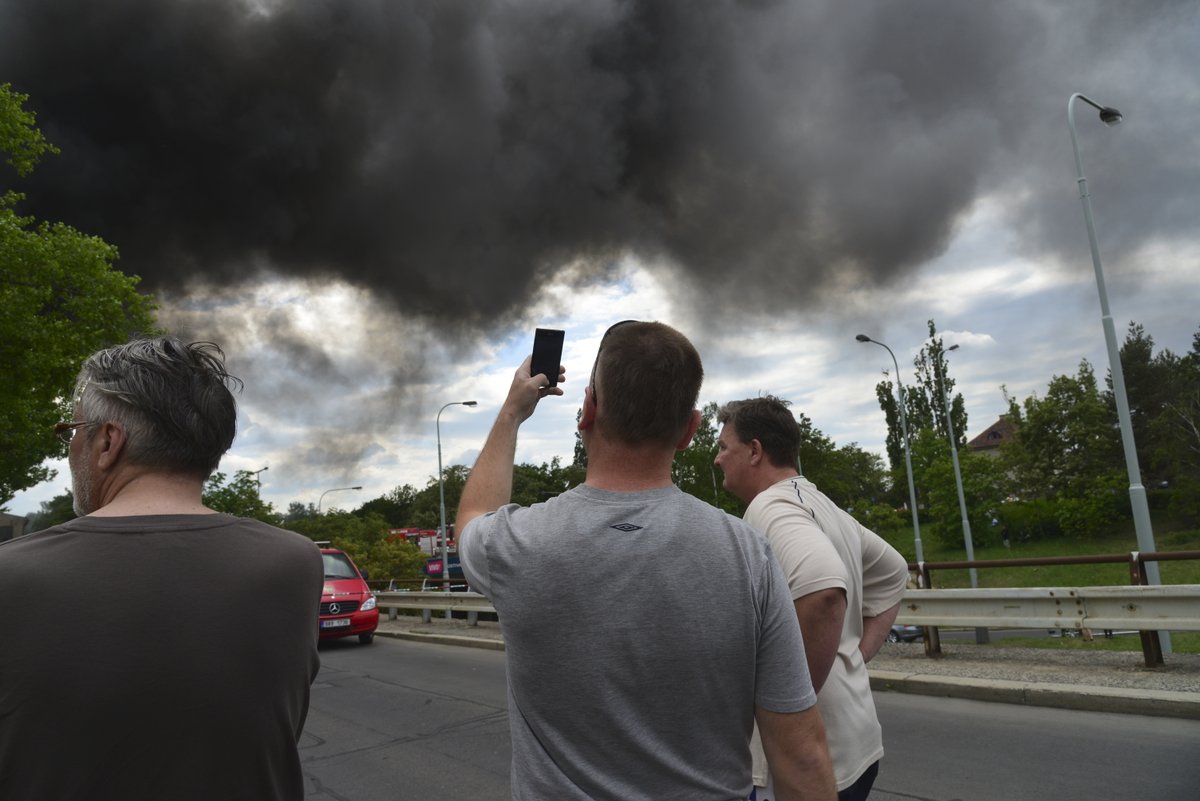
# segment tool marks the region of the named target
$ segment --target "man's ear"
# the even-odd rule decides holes
[[[762,463],[765,455],[761,442],[757,439],[753,439],[748,443],[749,455],[749,461],[752,466],[757,466]]]
[[[580,418],[577,424],[577,429],[581,431],[591,428],[594,424],[596,413],[596,408],[593,400],[591,386],[585,388],[585,395]]]
[[[120,459],[127,441],[123,427],[117,422],[106,422],[101,425],[93,438],[97,464],[99,468],[108,470],[113,468]]]
[[[693,410],[691,414],[685,434],[677,444],[675,449],[681,451],[686,450],[695,434],[702,420],[701,412],[698,410]]]

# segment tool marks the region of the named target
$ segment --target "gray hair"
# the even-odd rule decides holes
[[[174,337],[165,336],[135,340],[94,353],[83,365],[75,387],[74,400],[78,417],[93,424],[87,427],[89,438],[98,423],[119,422],[126,434],[126,456],[133,464],[204,478],[210,476],[233,441],[236,431],[236,403],[230,387],[240,390],[243,383],[225,370],[223,351],[211,341],[186,344]]]

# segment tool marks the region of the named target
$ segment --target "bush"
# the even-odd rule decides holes
[[[847,507],[847,511],[862,525],[878,534],[883,535],[896,532],[908,526],[909,522],[907,517],[886,504],[873,502],[865,499],[860,499]]]
[[[997,516],[1001,530],[1007,525],[1010,541],[1038,541],[1063,537],[1063,531],[1056,510],[1056,502],[1046,498],[1039,498],[1034,500],[1005,503],[997,511]]]
[[[1200,481],[1189,476],[1177,478],[1168,507],[1171,514],[1184,520],[1189,525],[1194,526],[1200,524]]]

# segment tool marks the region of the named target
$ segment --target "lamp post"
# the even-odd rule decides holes
[[[318,505],[318,515],[321,515],[321,508],[324,496],[331,492],[353,490],[361,490],[363,486],[353,486],[349,487],[342,487],[329,489],[323,492],[319,498]]]
[[[973,542],[959,461],[955,435],[953,427],[950,397],[944,373],[940,368],[939,360],[939,375],[942,386],[942,392],[957,492],[967,561],[975,562]],[[976,640],[979,645],[990,641],[987,627],[976,627]],[[969,567],[970,587],[978,588],[977,568]],[[956,344],[946,350],[946,352],[957,350],[960,346]]]
[[[444,493],[444,484],[440,436],[440,414],[447,408],[454,405],[461,405],[474,408],[478,403],[472,400],[447,403],[440,408],[435,419],[438,461],[438,475],[440,506],[440,520],[439,535],[441,540],[443,592],[450,593],[449,573],[449,556]],[[445,612],[445,619],[451,619],[452,613],[448,608]]]
[[[915,488],[912,471],[909,438],[906,420],[905,401],[898,363],[892,350],[885,344],[871,338],[864,334],[858,334],[855,339],[860,342],[869,342],[882,346],[891,356],[896,369],[896,380],[899,397],[899,405],[907,476],[914,533],[916,560],[919,565],[924,562],[922,543],[920,533]]]
[[[255,471],[247,471],[249,474],[254,476],[256,481],[256,485],[259,491],[261,491],[261,483],[260,474],[270,468],[267,466],[265,466],[259,470]]]
[[[942,392],[957,490],[967,561],[974,561],[973,544],[962,479],[955,436],[952,419],[950,398],[944,374],[939,365],[939,376],[942,386]],[[971,587],[975,589],[978,585],[976,568],[972,567],[969,571]],[[960,345],[956,344],[945,350],[949,352],[958,349]]]
[[[1076,93],[1070,96],[1067,106],[1068,125],[1073,148],[1078,184],[1101,307],[1101,319],[1105,338],[1122,442],[1129,481],[1129,492],[1138,547],[1142,552],[1155,552],[1155,546],[1145,489],[1142,484],[1124,379],[1115,330],[1110,310],[1096,234],[1087,182],[1083,169],[1074,118],[1074,106],[1076,99],[1081,100],[1097,109],[1101,120],[1110,127],[1123,121],[1123,115],[1116,109],[1101,105],[1082,94]],[[1149,584],[1161,584],[1158,562],[1147,562],[1144,567]],[[1166,632],[1160,632],[1163,653],[1171,653],[1170,640]]]

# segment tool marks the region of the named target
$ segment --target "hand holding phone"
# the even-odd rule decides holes
[[[530,376],[541,374],[547,378],[547,386],[556,387],[560,369],[565,332],[563,330],[536,328],[530,370]]]

